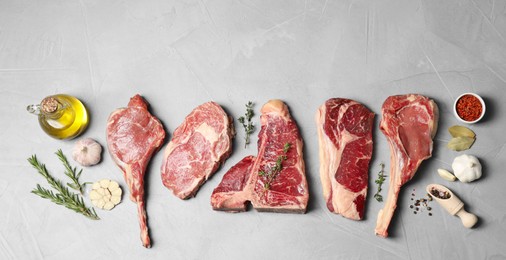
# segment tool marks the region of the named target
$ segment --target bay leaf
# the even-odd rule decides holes
[[[461,136],[453,138],[452,138],[448,143],[447,147],[452,150],[457,151],[461,151],[468,150],[473,144],[475,140],[476,139],[466,136]]]
[[[452,137],[456,138],[457,137],[466,137],[475,138],[476,135],[475,134],[473,131],[466,127],[458,125],[451,126],[448,130],[452,136]]]

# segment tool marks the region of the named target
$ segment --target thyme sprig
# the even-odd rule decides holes
[[[382,202],[383,200],[383,198],[381,194],[380,193],[382,190],[382,185],[386,179],[385,180],[386,175],[384,175],[384,167],[385,167],[384,163],[380,163],[380,166],[381,168],[378,174],[378,178],[375,181],[376,184],[378,184],[378,189],[376,193],[375,195],[374,193],[374,197],[378,202]]]
[[[91,219],[96,220],[100,219],[92,207],[88,208],[84,202],[83,198],[78,194],[72,192],[59,180],[53,177],[48,171],[45,165],[39,162],[35,154],[31,156],[33,157],[28,158],[28,162],[37,170],[39,174],[43,176],[51,187],[57,191],[56,193],[49,189],[45,188],[38,184],[36,188],[30,192],[42,198],[48,199],[57,204],[65,207],[83,215]]]
[[[269,171],[260,170],[258,173],[259,176],[265,176],[267,180],[264,184],[264,188],[265,190],[269,190],[273,181],[281,171],[283,168],[283,164],[282,166],[283,161],[287,160],[287,154],[291,146],[291,144],[286,142],[283,148],[283,154],[278,156],[275,164],[273,167],[269,167]]]
[[[245,131],[245,138],[244,136],[245,142],[245,149],[250,142],[250,136],[254,131],[255,127],[251,120],[254,115],[253,108],[254,105],[252,101],[250,101],[245,105],[246,107],[246,111],[245,115],[238,118],[238,120],[242,125]]]
[[[61,149],[59,149],[55,154],[57,155],[60,161],[61,161],[65,168],[65,170],[64,174],[69,177],[72,181],[72,183],[67,183],[68,186],[77,191],[82,195],[83,195],[84,185],[85,187],[86,183],[80,184],[79,179],[80,175],[81,177],[82,169],[78,172],[76,167],[72,168],[68,161],[66,157],[63,153]]]

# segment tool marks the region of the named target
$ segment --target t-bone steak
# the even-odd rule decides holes
[[[115,162],[121,169],[125,180],[129,188],[130,194],[130,199],[137,204],[142,243],[144,247],[150,247],[151,244],[148,232],[144,193],[144,177],[147,166],[154,152],[158,150],[165,138],[165,132],[161,123],[158,119],[151,115],[147,109],[148,105],[140,95],[136,95],[129,100],[128,107],[118,109],[111,113],[108,120],[106,132],[106,136],[109,153]]]
[[[250,194],[251,192],[248,188],[245,192],[245,187],[246,187],[251,174],[252,167],[254,164],[256,158],[250,155],[244,158],[225,173],[220,184],[214,190],[211,197],[211,204],[213,209],[232,212],[237,212],[246,211],[246,204],[250,199],[251,195]]]
[[[357,220],[363,219],[368,185],[369,164],[371,159],[373,149],[372,130],[374,118],[374,113],[358,102],[349,99],[333,98],[326,101],[318,110],[316,114],[316,122],[319,141],[320,175],[324,198],[329,210],[350,219]]]
[[[215,210],[236,211],[245,211],[245,202],[250,201],[254,208],[261,211],[304,213],[307,207],[309,193],[305,173],[305,167],[303,157],[303,143],[296,123],[290,115],[287,107],[281,100],[271,100],[262,107],[260,120],[261,124],[258,143],[258,154],[256,158],[251,156],[245,158],[224,175],[223,180],[214,191],[211,197],[211,204]],[[277,174],[270,175],[276,167],[278,160],[281,167]],[[290,148],[286,149],[288,143]],[[260,174],[262,172],[267,174]]]
[[[183,123],[175,130],[172,139],[165,149],[163,162],[161,169],[161,175],[163,183],[173,194],[182,199],[186,199],[195,195],[199,188],[219,167],[229,156],[232,150],[232,139],[235,133],[232,122],[221,106],[214,102],[207,102],[197,107],[185,118]]]
[[[436,134],[439,114],[437,105],[434,101],[424,96],[416,94],[391,96],[386,99],[382,107],[382,118],[380,124],[380,128],[387,139],[390,147],[391,154],[389,180],[389,189],[385,205],[383,209],[379,211],[375,231],[378,236],[388,237],[388,228],[395,210],[400,189],[406,182],[412,179],[422,161],[431,157],[433,146],[433,139]]]

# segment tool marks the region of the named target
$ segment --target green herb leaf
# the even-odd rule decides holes
[[[461,151],[468,150],[473,144],[475,140],[475,139],[470,137],[464,136],[459,136],[461,137],[456,137],[451,139],[447,145],[448,148],[455,151]]]
[[[381,194],[380,193],[382,190],[382,185],[386,179],[385,180],[386,175],[384,175],[384,163],[380,163],[380,168],[381,168],[378,174],[378,178],[375,181],[376,184],[378,184],[378,188],[376,194],[374,194],[374,198],[379,202],[383,202],[383,198]]]
[[[72,192],[59,180],[55,178],[47,171],[46,166],[38,161],[36,155],[31,156],[33,157],[28,158],[28,162],[37,170],[39,174],[43,176],[51,187],[57,191],[57,194],[46,188],[44,188],[37,184],[37,187],[30,192],[42,198],[50,200],[55,203],[66,207],[91,219],[96,220],[100,219],[93,208],[88,208],[85,204],[82,197],[78,194]],[[80,185],[73,183],[72,186],[81,187]],[[63,158],[57,152],[58,158]],[[77,177],[77,175],[73,175],[73,177]],[[80,172],[77,174],[80,175]]]
[[[266,180],[264,183],[264,188],[265,190],[269,190],[273,181],[281,171],[283,168],[283,164],[282,166],[283,161],[287,160],[287,156],[286,156],[291,146],[291,144],[286,142],[283,148],[283,154],[279,155],[276,160],[275,164],[272,168],[271,166],[268,171],[260,170],[258,173],[259,176],[262,176],[266,178]]]
[[[288,150],[290,149],[291,145],[290,143],[285,143],[284,148],[283,146],[283,150],[284,154],[287,154]]]
[[[238,120],[242,125],[245,131],[245,149],[250,142],[250,136],[254,131],[255,128],[253,123],[252,122],[252,117],[254,116],[253,107],[254,103],[250,101],[244,106],[246,106],[246,110],[245,115],[238,118]]]
[[[68,186],[77,191],[82,195],[83,195],[84,185],[86,184],[80,184],[79,179],[80,176],[82,172],[82,168],[79,172],[77,172],[77,168],[72,168],[66,157],[63,153],[61,149],[60,149],[55,153],[64,166],[65,170],[64,174],[70,178],[73,183],[67,183]]]
[[[377,193],[377,194],[374,195],[374,197],[378,202],[382,202],[383,200],[383,199],[382,195],[381,195]]]
[[[457,125],[454,125],[448,129],[449,132],[454,138],[459,137],[469,137],[474,139],[476,135],[475,134],[473,131],[466,127]]]

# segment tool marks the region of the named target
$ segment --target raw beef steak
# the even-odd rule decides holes
[[[112,158],[122,171],[130,192],[130,199],[137,204],[141,235],[143,246],[148,247],[151,245],[148,231],[144,197],[144,176],[146,168],[153,154],[161,145],[165,137],[165,132],[162,125],[158,119],[151,115],[147,109],[148,105],[140,95],[136,95],[131,98],[127,108],[120,108],[111,113],[108,120],[106,133],[107,143],[109,152]]]
[[[163,184],[178,197],[182,199],[186,199],[195,195],[199,188],[219,167],[230,155],[232,148],[232,139],[235,133],[230,119],[221,106],[214,102],[207,102],[197,107],[186,117],[184,121],[174,132],[172,139],[165,149],[161,172]]]
[[[375,232],[378,236],[388,237],[388,227],[392,218],[397,205],[397,201],[401,186],[403,185],[413,177],[422,161],[432,156],[433,140],[437,130],[438,120],[438,107],[434,101],[424,96],[415,94],[403,95],[391,96],[386,99],[382,107],[382,119],[380,123],[380,129],[386,137],[390,147],[391,155],[389,181],[389,189],[385,205],[383,209],[379,211],[377,221]]]
[[[373,146],[372,132],[374,113],[358,102],[349,99],[333,98],[326,101],[318,110],[316,114],[316,119],[319,141],[320,173],[324,197],[329,210],[350,219],[359,220],[363,219],[368,185],[369,163],[371,159]]]
[[[251,170],[255,160],[255,156],[247,156],[229,170],[223,177],[222,181],[214,190],[211,197],[211,204],[213,209],[234,212],[246,211],[246,204],[250,199],[249,192],[244,190],[251,174]]]
[[[227,173],[220,184],[215,190],[211,199],[211,203],[214,209],[230,211],[243,211],[245,202],[249,200],[258,211],[305,213],[307,207],[308,197],[308,187],[305,174],[305,168],[302,151],[303,143],[297,125],[290,115],[287,107],[281,100],[271,100],[261,108],[261,129],[259,134],[257,158],[247,157],[240,162]],[[244,173],[249,177],[244,187]],[[276,167],[280,171],[275,171]]]

